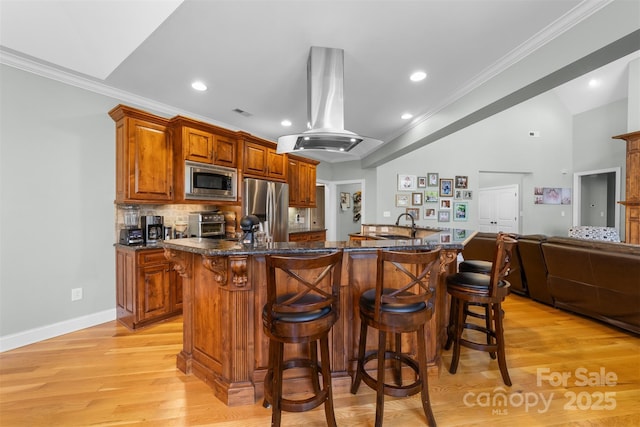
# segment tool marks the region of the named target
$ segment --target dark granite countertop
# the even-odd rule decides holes
[[[431,249],[440,246],[445,249],[462,250],[465,245],[475,233],[475,231],[460,229],[444,229],[423,238],[409,239],[385,239],[352,241],[296,242],[277,242],[269,243],[263,246],[252,246],[240,244],[234,241],[192,238],[167,240],[161,243],[162,247],[175,250],[211,256],[240,255],[287,254],[298,253],[321,252],[339,249],[347,251],[369,251],[381,248],[390,248],[399,250]]]
[[[289,230],[289,234],[306,233],[315,232],[326,231],[326,228],[322,227],[308,227],[306,228],[290,228]]]

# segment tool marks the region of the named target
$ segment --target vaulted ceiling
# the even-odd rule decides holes
[[[388,142],[404,133],[605,6],[609,1],[541,0],[307,1],[253,1],[201,0],[125,1],[1,0],[0,51],[3,63],[68,80],[166,115],[181,114],[276,141],[278,136],[307,130],[307,84],[306,61],[311,45],[344,49],[344,123],[347,130]],[[586,93],[577,101],[576,90],[582,91],[582,82],[558,90],[568,107],[576,112],[626,96],[625,70],[628,59],[612,65],[618,81],[598,99]],[[352,160],[347,156],[305,153],[324,161]],[[408,78],[416,70],[424,70],[428,78],[417,83]],[[195,91],[190,85],[197,80],[208,86],[205,92]],[[290,127],[282,127],[282,120],[290,120]],[[410,119],[400,118],[405,112],[414,116]]]

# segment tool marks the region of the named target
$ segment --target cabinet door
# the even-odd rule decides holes
[[[287,176],[288,166],[287,157],[286,155],[278,154],[276,153],[276,149],[272,148],[267,148],[267,167],[268,177],[272,179],[281,180],[286,180]]]
[[[139,274],[138,299],[139,306],[138,315],[140,321],[164,315],[171,312],[170,299],[170,285],[169,262],[140,268]]]
[[[214,164],[234,168],[237,166],[237,139],[219,135],[215,135],[213,152],[214,154]]]
[[[308,207],[313,208],[317,207],[316,186],[316,165],[312,164],[308,164],[307,175],[308,175],[307,179],[308,185]]]
[[[298,177],[299,165],[298,161],[293,159],[290,157],[288,161],[289,167],[288,173],[289,189],[289,206],[299,206],[300,202],[299,196],[300,190],[299,181]]]
[[[267,172],[267,147],[250,142],[245,142],[244,153],[244,170],[245,174],[248,174],[260,176],[266,176]]]
[[[200,130],[187,127],[183,127],[182,134],[184,155],[185,159],[198,162],[211,164],[213,163],[214,143],[214,135]]]
[[[129,177],[127,198],[136,201],[172,201],[172,182],[173,178],[172,157],[172,149],[166,126],[151,123],[136,119],[130,119],[128,134],[128,165]]]
[[[131,251],[116,249],[116,293],[117,315],[118,319],[124,323],[130,328],[134,327],[136,303],[136,293],[135,288],[136,282],[135,253]]]
[[[305,162],[299,162],[299,173],[298,177],[299,185],[300,196],[299,198],[302,206],[308,207],[310,199],[309,184],[309,164]]]

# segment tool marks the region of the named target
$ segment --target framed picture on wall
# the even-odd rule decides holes
[[[424,211],[424,219],[429,220],[435,220],[437,217],[435,208],[425,208]]]
[[[410,214],[414,219],[414,221],[416,221],[420,219],[419,216],[420,209],[418,208],[407,208],[406,211],[406,213]]]
[[[447,199],[443,198],[441,199],[440,200],[440,209],[445,210],[450,210],[452,206],[451,202],[452,203],[451,199]]]
[[[417,179],[417,187],[420,188],[426,188],[427,186],[427,178],[423,176],[418,176]]]
[[[438,202],[438,190],[426,190],[425,193],[425,202],[428,203],[433,203]]]
[[[439,180],[439,193],[440,197],[452,197],[453,195],[453,179],[445,179],[443,178]]]
[[[464,189],[468,188],[468,176],[455,176],[455,188],[460,189]]]
[[[438,187],[439,183],[438,177],[438,173],[428,173],[427,176],[427,185],[430,187]]]
[[[405,207],[410,205],[409,200],[410,202],[410,198],[409,194],[396,194],[396,207]]]
[[[417,186],[417,179],[415,175],[410,175],[398,174],[398,191],[411,191],[416,190]]]
[[[423,194],[419,192],[415,193],[412,193],[412,205],[417,206],[419,206],[423,204],[423,197],[422,199]]]
[[[456,202],[454,203],[453,212],[454,213],[453,220],[456,221],[466,221],[468,217],[468,202]]]
[[[450,211],[446,210],[445,211],[441,210],[439,210],[438,213],[438,221],[441,222],[449,222],[450,220]]]

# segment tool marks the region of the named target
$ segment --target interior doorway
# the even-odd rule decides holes
[[[620,206],[617,202],[620,198],[620,186],[621,167],[610,168],[574,173],[574,186],[573,226],[591,226],[614,227],[622,235],[620,228]]]
[[[510,185],[506,186],[483,188],[479,189],[478,206],[478,231],[494,233],[500,232],[513,233],[519,234],[520,230],[519,211],[520,202],[518,185]]]
[[[324,184],[325,188],[325,226],[327,230],[327,240],[334,241],[349,240],[348,234],[351,229],[359,231],[360,224],[365,223],[365,205],[366,201],[365,192],[365,180],[360,180],[330,181],[318,180],[317,184]],[[353,193],[360,190],[360,200],[358,221],[354,221],[355,216],[353,212],[354,206]],[[341,205],[341,193],[349,193],[349,207],[344,210]]]

